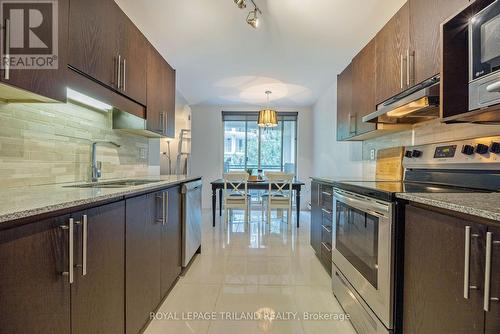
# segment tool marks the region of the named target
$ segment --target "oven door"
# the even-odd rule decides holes
[[[470,21],[469,29],[470,41],[470,76],[472,81],[498,71],[500,71],[500,1],[496,1],[474,16]]]
[[[393,238],[393,204],[377,200],[341,190],[334,189],[334,204],[335,222],[333,226],[332,260],[335,265],[343,274],[361,297],[369,306],[385,326],[389,329],[393,329]]]

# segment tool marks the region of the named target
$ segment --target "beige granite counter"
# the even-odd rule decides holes
[[[81,188],[67,187],[72,184],[60,184],[0,189],[0,224],[11,221],[80,206],[110,200],[123,198],[134,194],[185,183],[193,180],[200,179],[200,177],[193,177],[169,175],[170,176],[148,177],[141,177],[140,180],[149,180],[157,182],[136,186],[132,186],[120,188]],[[100,182],[115,181],[117,180],[103,180]]]
[[[498,221],[500,221],[500,193],[399,193],[396,197],[414,202],[436,207],[471,215]]]

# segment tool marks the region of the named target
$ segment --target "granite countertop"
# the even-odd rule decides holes
[[[81,188],[67,187],[76,184],[60,184],[0,189],[0,223],[2,223],[65,209],[110,200],[123,198],[134,194],[176,185],[199,179],[202,177],[177,176],[173,175],[165,175],[167,176],[145,177],[136,177],[131,179],[149,180],[158,182],[135,186],[131,186],[120,188]],[[116,180],[101,180],[100,182],[118,181]]]
[[[414,202],[436,207],[471,215],[498,221],[500,221],[500,193],[399,193],[396,197]]]

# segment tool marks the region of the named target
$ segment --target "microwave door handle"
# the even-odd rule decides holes
[[[489,93],[500,92],[500,80],[499,80],[487,86],[486,89]]]

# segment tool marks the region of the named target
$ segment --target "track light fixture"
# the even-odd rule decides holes
[[[260,9],[256,4],[254,0],[249,0],[253,3],[254,9],[250,11],[248,15],[247,14],[246,22],[251,26],[256,29],[259,25],[259,19],[258,14],[262,15],[262,11]],[[245,9],[247,5],[246,4],[246,0],[233,0],[236,5],[241,9]]]
[[[258,28],[259,22],[259,20],[257,12],[257,8],[256,8],[252,11],[250,11],[248,15],[246,20],[248,24],[254,28]]]
[[[244,0],[234,0],[234,2],[238,7],[238,8],[242,9],[246,8],[246,1]]]

